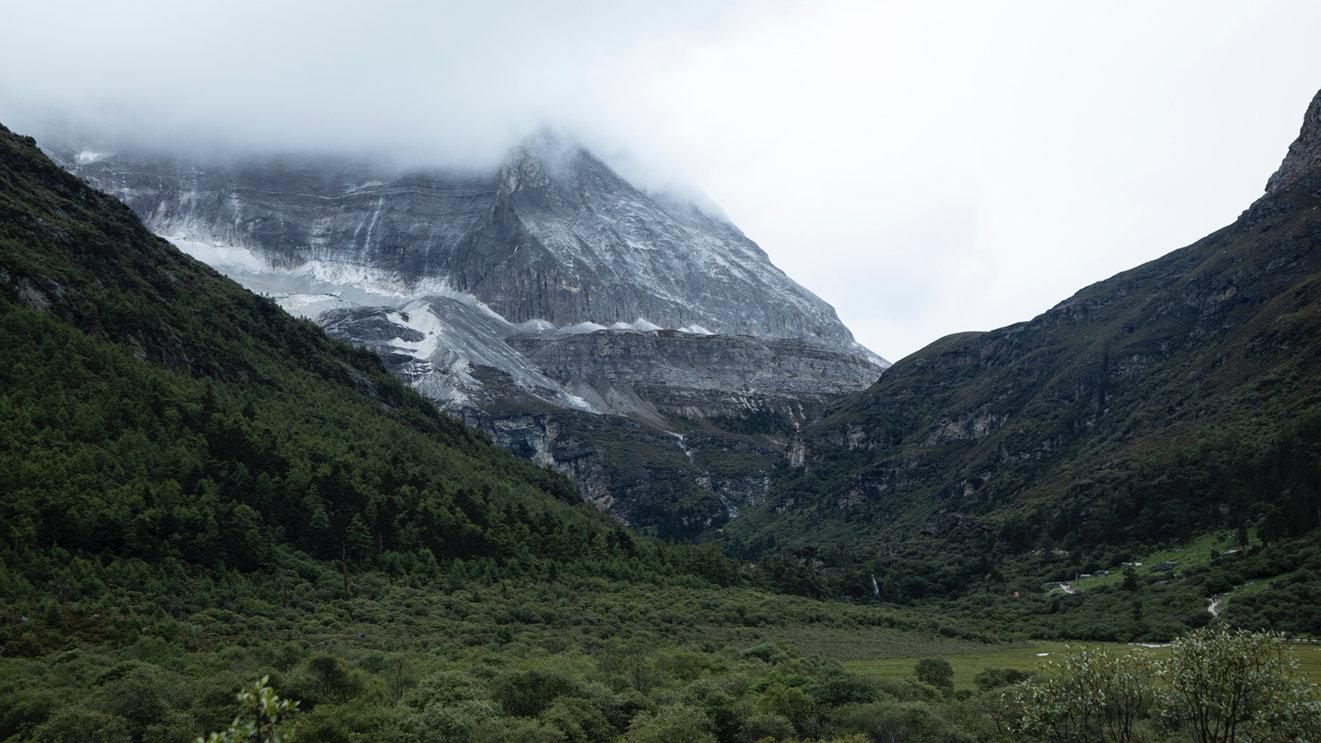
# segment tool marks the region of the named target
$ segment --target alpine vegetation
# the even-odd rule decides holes
[[[1317,45],[1285,43],[1321,13],[1288,4],[1188,11],[1170,32],[1169,8],[1036,11],[1022,29],[971,4],[959,12],[849,2],[741,8],[552,3],[515,8],[329,4],[316,16],[280,7],[20,7],[4,14],[0,63],[0,118],[30,122],[38,105],[61,100],[71,123],[26,136],[0,125],[0,743],[1321,743],[1321,92],[1286,151],[1278,111]],[[614,110],[671,98],[683,117],[653,116],[634,135],[668,139],[746,227],[692,189],[669,187],[613,144]],[[1172,113],[1187,114],[1210,88],[1236,93],[1204,127],[1223,138],[1211,154],[1187,128],[1157,156],[1137,145]],[[1225,226],[1179,249],[1151,218],[1237,187],[1240,213],[1197,212]],[[558,90],[582,134],[510,114],[465,138],[454,123],[500,102],[551,101]],[[994,155],[1027,130],[1052,158],[1094,166],[1032,175],[1033,204],[987,197],[978,178],[1007,191],[1034,169],[1034,154]],[[1051,249],[1077,263],[1053,306],[1005,315],[1053,269],[1032,243],[1053,228]],[[861,344],[956,321],[964,327],[890,363]],[[1008,224],[1043,270],[1006,276],[984,237]],[[1171,251],[1093,261],[1087,245],[1127,224],[1126,238]],[[905,252],[913,270],[892,273],[833,242],[865,234],[878,255]],[[1188,152],[1227,158],[1213,183],[1188,170]],[[1271,138],[1233,128],[1242,108],[1281,127]],[[1229,155],[1271,150],[1244,188]],[[854,144],[847,175],[821,161],[839,138]],[[1242,46],[1271,73],[1241,85]],[[714,140],[725,110],[737,110],[737,142]],[[1114,224],[1079,218],[1071,200],[1112,211]],[[875,63],[918,39],[923,50],[900,66]],[[529,68],[530,83],[490,84],[501,70]],[[928,89],[958,104],[899,105]],[[1144,198],[1147,177],[1171,184],[1167,199]],[[977,219],[928,205],[969,199]],[[1087,111],[1060,134],[1054,107]],[[1048,95],[1035,68],[1014,76],[1024,57],[1050,69]],[[918,156],[931,159],[921,174],[887,172]],[[974,309],[947,315],[949,286]],[[1175,87],[1164,59],[1217,61],[1179,68]],[[805,166],[801,184],[764,174]],[[772,90],[773,109],[743,105]]]

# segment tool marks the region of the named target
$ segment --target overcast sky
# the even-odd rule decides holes
[[[683,184],[710,197],[791,276],[829,301],[864,344],[895,360],[950,332],[994,327],[1029,318],[1090,283],[1177,248],[1230,221],[1255,198],[1297,131],[1306,105],[1321,83],[1321,2],[1171,2],[713,2],[274,2],[270,0],[77,2],[10,0],[0,26],[0,123],[39,134],[53,114],[159,144],[383,151],[405,160],[485,165],[540,121],[568,126],[631,174],[654,184]]]

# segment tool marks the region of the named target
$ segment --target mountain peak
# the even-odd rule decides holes
[[[1309,173],[1321,167],[1321,90],[1312,100],[1305,114],[1303,123],[1298,137],[1290,146],[1284,159],[1279,167],[1267,182],[1266,189],[1268,193],[1276,191],[1291,185]]]
[[[544,155],[562,154],[566,155],[581,151],[585,149],[577,137],[567,128],[543,124],[530,131],[516,147]]]
[[[563,129],[541,126],[528,135],[506,155],[497,175],[497,198],[520,192],[535,194],[537,198],[574,204],[586,190],[614,190],[629,188],[628,184],[588,150],[570,133]]]

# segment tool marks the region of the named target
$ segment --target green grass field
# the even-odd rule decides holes
[[[1004,667],[1027,671],[1040,671],[1047,662],[1058,659],[1072,648],[1076,650],[1088,647],[1107,647],[1146,654],[1156,659],[1169,653],[1167,648],[1149,648],[1113,643],[1089,643],[1041,642],[988,647],[983,650],[948,654],[941,656],[952,664],[956,688],[974,688],[973,677],[988,667]],[[884,657],[842,661],[847,669],[853,672],[883,680],[899,680],[911,676],[915,664],[922,656]],[[1304,674],[1315,683],[1321,683],[1321,645],[1290,645],[1289,649],[1297,659]]]
[[[1226,601],[1231,601],[1235,598],[1248,596],[1271,589],[1274,585],[1286,583],[1298,571],[1292,571],[1272,577],[1257,579],[1236,587],[1225,595]]]
[[[833,627],[817,625],[813,626],[794,626],[759,629],[747,628],[734,629],[714,627],[710,628],[711,636],[721,635],[734,638],[734,644],[747,646],[768,641],[784,643],[804,653],[830,658],[843,662],[866,661],[898,657],[952,656],[979,653],[992,646],[971,640],[941,636],[937,634],[875,627]]]
[[[1210,553],[1212,549],[1222,552],[1226,550],[1238,548],[1236,534],[1232,529],[1207,534],[1178,546],[1151,552],[1138,557],[1136,561],[1143,564],[1135,570],[1140,578],[1158,574],[1154,571],[1154,567],[1168,561],[1176,563],[1175,572],[1190,567],[1210,564]],[[1081,591],[1093,590],[1105,586],[1117,586],[1123,581],[1123,568],[1119,566],[1110,566],[1108,576],[1095,576],[1071,582],[1073,587]]]

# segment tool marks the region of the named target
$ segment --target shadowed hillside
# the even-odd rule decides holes
[[[1185,248],[1091,286],[1033,320],[992,331],[949,335],[897,363],[873,386],[842,403],[796,441],[766,500],[728,527],[735,548],[749,554],[844,544],[858,560],[876,560],[891,597],[964,592],[996,573],[995,565],[1017,569],[1030,554],[1067,555],[1076,568],[1079,554],[1095,556],[1099,567],[1114,567],[1110,553],[1178,541],[1218,528],[1259,530],[1265,540],[1301,536],[1321,524],[1321,294],[1321,174],[1318,162],[1320,95],[1310,107],[1302,133],[1264,195],[1232,224]],[[916,572],[929,585],[899,586]],[[862,574],[851,591],[872,593]]]

